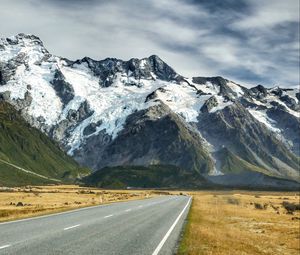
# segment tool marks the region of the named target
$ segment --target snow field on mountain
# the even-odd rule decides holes
[[[5,47],[5,50],[0,51],[0,62],[6,63],[18,57],[23,57],[27,63],[18,64],[13,80],[8,81],[6,85],[0,87],[0,92],[10,91],[11,95],[11,99],[24,99],[26,91],[30,92],[30,96],[32,97],[32,102],[27,110],[30,115],[34,118],[43,117],[46,125],[54,125],[61,111],[62,104],[49,83],[53,78],[53,74],[52,69],[55,68],[55,59],[53,58],[49,61],[41,61],[45,56],[46,50],[38,39],[31,39],[23,38],[19,40],[21,37],[18,35],[10,38],[10,40],[17,42],[17,44],[9,44],[7,40],[1,39],[0,43]]]
[[[205,102],[211,95],[198,96],[195,89],[185,83],[179,84],[168,83],[164,88],[166,92],[157,91],[158,98],[164,103],[169,106],[171,110],[185,118],[186,122],[197,122],[197,116],[199,115],[200,109]]]
[[[32,124],[38,127],[41,123],[47,126],[48,130],[67,119],[70,110],[77,111],[86,100],[93,114],[87,117],[68,130],[68,134],[64,137],[71,153],[76,149],[89,137],[97,134],[103,130],[114,139],[123,128],[127,117],[134,112],[145,109],[162,101],[173,111],[184,118],[186,122],[196,122],[202,106],[212,95],[216,97],[218,105],[209,110],[211,114],[235,103],[229,100],[225,100],[224,95],[220,93],[220,85],[209,82],[202,84],[193,83],[193,78],[188,78],[179,84],[175,80],[165,81],[158,79],[153,68],[148,76],[137,80],[130,69],[126,72],[120,71],[114,73],[109,77],[114,81],[112,85],[105,87],[94,74],[86,62],[71,62],[49,54],[38,37],[18,35],[9,39],[0,39],[0,62],[14,66],[15,71],[6,84],[0,86],[0,92],[9,92],[12,103],[18,105],[19,101],[25,99],[26,92],[30,92],[26,95],[33,100],[25,100],[27,104],[22,111],[28,115],[34,120]],[[74,90],[74,98],[65,105],[57,94],[51,83],[57,70],[61,71],[66,82],[70,83]],[[299,112],[293,110],[287,106],[286,102],[281,101],[278,96],[272,94],[270,88],[266,97],[262,99],[250,99],[255,105],[269,108],[274,107],[271,103],[272,101],[285,106],[287,112],[299,118]],[[265,109],[253,108],[246,108],[258,121],[264,124],[273,132],[280,134],[281,130],[276,127],[276,122],[268,117]],[[226,80],[226,84],[234,93],[233,98],[238,100],[239,97],[243,97],[246,89],[233,82]],[[144,71],[151,67],[147,57],[138,61],[138,68]],[[95,131],[85,136],[83,130],[92,123],[97,123]],[[296,90],[283,91],[283,96],[288,95],[298,103],[296,96]],[[155,91],[156,98],[146,101],[147,96]],[[108,65],[117,61],[121,66],[122,60],[110,59]],[[100,62],[94,61],[95,65]]]

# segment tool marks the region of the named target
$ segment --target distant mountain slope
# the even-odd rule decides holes
[[[83,174],[87,174],[89,170],[80,167],[74,160],[67,155],[52,141],[44,134],[35,128],[31,127],[16,111],[12,106],[5,102],[0,101],[0,180],[0,184],[5,185],[13,185],[54,183],[58,181],[54,180],[55,179],[65,181],[73,180]],[[29,172],[24,172],[28,170],[43,176],[40,177]],[[23,171],[17,168],[23,168],[26,170]]]
[[[143,166],[123,166],[105,167],[80,180],[84,185],[102,188],[122,189],[127,188],[155,188],[178,189],[215,189],[234,188],[250,189],[283,190],[299,190],[299,183],[295,181],[281,179],[269,176],[262,173],[259,170],[245,162],[244,162],[233,165],[237,170],[230,170],[223,175],[207,176],[170,165],[151,165],[147,167]]]
[[[14,186],[37,185],[52,184],[57,184],[61,182],[51,180],[46,178],[42,178],[38,176],[23,171],[19,169],[7,164],[0,161],[0,186],[7,186],[5,187]]]
[[[223,148],[228,148],[233,154],[251,164],[264,170],[265,173],[274,176],[295,179],[299,178],[299,173],[297,170],[299,166],[299,157],[286,148],[285,144],[268,129],[248,112],[243,106],[238,103],[229,106],[219,111],[210,114],[204,113],[199,116],[198,128],[208,142],[212,144],[217,151]],[[224,168],[223,162],[220,162],[220,167]],[[231,167],[235,168],[233,163]]]
[[[156,55],[140,59],[133,58],[127,61],[111,58],[98,61],[87,57],[74,61],[50,54],[39,38],[33,35],[20,34],[9,38],[0,39],[0,98],[14,106],[31,126],[35,127],[57,142],[64,151],[82,165],[90,166],[95,171],[108,166],[128,165],[149,166],[156,164],[165,165],[173,165],[195,174],[200,174],[213,181],[219,176],[225,184],[234,177],[239,182],[245,178],[251,182],[251,177],[258,173],[273,177],[300,181],[299,157],[300,153],[300,90],[276,87],[270,89],[260,85],[248,88],[222,77],[204,77],[198,76],[187,78],[182,76]],[[263,186],[264,177],[259,184]],[[247,177],[243,174],[247,169]],[[224,154],[225,149],[229,152]]]
[[[194,174],[190,171],[187,171],[178,167],[169,165],[152,165],[147,167],[143,166],[124,166],[106,167],[82,179],[85,184],[103,188],[129,188],[127,187],[136,188],[201,188],[209,187],[209,182],[203,178],[200,174]]]

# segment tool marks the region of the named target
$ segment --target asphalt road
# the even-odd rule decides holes
[[[4,223],[0,223],[0,254],[27,255],[66,254],[79,255],[98,255],[102,254],[113,255],[135,255],[154,255],[161,254],[166,255],[174,253],[180,234],[181,230],[189,209],[191,200],[190,197],[182,196],[161,196],[159,197],[143,200],[114,203],[112,204],[80,209],[68,212],[22,220]]]

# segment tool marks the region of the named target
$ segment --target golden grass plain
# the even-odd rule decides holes
[[[255,192],[237,191],[225,192],[200,191],[198,192],[189,192],[193,199],[182,241],[179,248],[178,255],[227,255],[260,254],[277,255],[275,254],[289,255],[300,254],[300,211],[296,210],[292,214],[288,214],[287,210],[282,206],[283,201],[287,201],[299,205],[299,194],[288,192]]]
[[[13,220],[36,216],[52,213],[70,210],[83,207],[98,205],[116,202],[149,198],[157,195],[158,191],[136,190],[103,190],[94,188],[82,187],[75,185],[60,185],[56,186],[31,186],[16,188],[0,188],[0,222]]]

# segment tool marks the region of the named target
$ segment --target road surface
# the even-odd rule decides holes
[[[111,204],[80,209],[72,211],[11,222],[0,223],[0,255],[4,254],[23,255],[56,255],[60,254],[85,255],[98,255],[102,254],[113,255],[143,255],[174,254],[180,233],[191,203],[191,198],[186,196],[161,196],[155,198],[133,201],[115,203]]]

